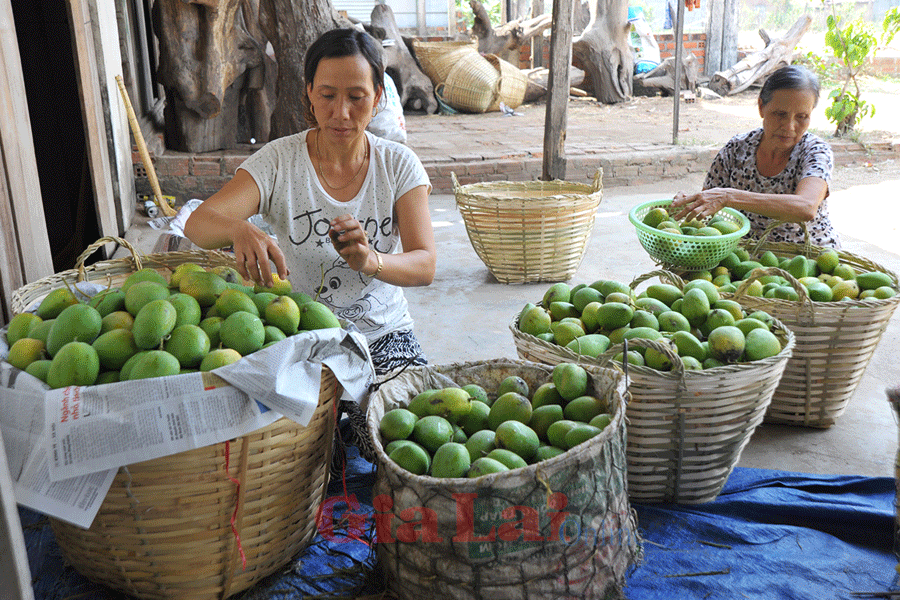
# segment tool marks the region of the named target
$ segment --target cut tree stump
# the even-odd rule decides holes
[[[763,49],[749,54],[729,69],[715,73],[710,81],[709,88],[723,96],[736,94],[748,88],[757,81],[762,80],[780,67],[791,64],[795,47],[811,25],[813,19],[808,15],[802,15],[782,38],[772,40],[767,33],[761,30],[760,35],[767,44]]]
[[[238,131],[262,141],[269,139],[269,99],[266,94],[273,88],[267,80],[273,77],[274,65],[265,52],[265,39],[257,24],[259,0],[156,0],[153,5],[154,28],[159,42],[159,66],[157,75],[166,92],[166,145],[171,149],[190,152],[202,152],[234,147],[238,141]],[[251,116],[243,128],[239,126],[239,109],[241,105],[265,114]]]
[[[608,104],[623,102],[631,97],[634,65],[632,49],[629,44],[627,22],[628,0],[588,0],[591,19],[584,32],[573,43],[573,64],[584,70],[591,84],[594,96],[598,101]]]
[[[371,15],[371,33],[379,40],[392,40],[392,43],[383,46],[383,57],[385,69],[397,86],[402,106],[407,110],[432,114],[437,112],[438,106],[434,93],[434,86],[431,80],[420,68],[401,35],[391,8],[384,4],[378,4],[373,9]]]
[[[339,27],[350,27],[351,23],[337,14],[329,0],[304,0],[300,2],[285,0],[263,0],[260,9],[260,26],[273,46],[278,66],[276,89],[277,96],[271,120],[271,137],[274,139],[302,131],[308,126],[303,115],[303,108],[300,100],[305,94],[305,82],[303,74],[304,59],[307,48],[324,32]],[[217,0],[204,0],[211,3]]]
[[[495,28],[491,24],[489,15],[483,4],[478,0],[468,0],[474,14],[474,21],[470,32],[478,38],[478,50],[483,54],[494,54],[518,67],[519,63],[519,48],[530,39],[541,34],[551,26],[552,19],[551,15],[541,15],[537,17],[526,19],[515,19]]]

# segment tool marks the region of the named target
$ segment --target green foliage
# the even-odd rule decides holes
[[[896,7],[886,12],[882,25],[880,37],[874,26],[859,19],[845,23],[845,19],[833,12],[827,18],[826,23],[825,44],[835,59],[833,62],[809,52],[806,59],[822,78],[836,82],[841,88],[832,90],[829,94],[829,99],[833,102],[825,110],[825,114],[829,121],[836,125],[835,136],[842,137],[850,133],[858,122],[864,118],[875,114],[875,106],[860,98],[861,92],[857,78],[863,71],[866,65],[875,54],[879,45],[888,45],[900,28],[900,14]]]
[[[482,0],[482,3],[489,14],[492,25],[499,26],[502,13],[502,0]],[[474,15],[468,0],[456,0],[456,8],[457,12],[462,14],[463,20],[465,21],[467,29],[470,29],[474,21]]]

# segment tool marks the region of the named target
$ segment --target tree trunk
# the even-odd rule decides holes
[[[610,104],[625,101],[632,95],[632,81],[634,65],[632,51],[628,41],[627,0],[589,0],[591,19],[583,34],[573,42],[573,64],[586,72],[586,79],[590,80],[595,98],[604,103]]]
[[[266,70],[265,42],[250,33],[246,22],[255,22],[258,0],[155,0],[153,7],[154,26],[159,40],[159,61],[158,78],[166,90],[167,104],[167,146],[174,149],[193,152],[211,151],[235,146],[238,128],[238,108],[244,94],[244,89],[252,80],[256,93],[265,87],[258,70]],[[244,77],[248,70],[257,71],[253,78]]]
[[[340,26],[349,27],[350,23],[340,18],[334,10],[330,0],[261,0],[260,13],[260,24],[273,45],[278,66],[276,89],[277,96],[271,120],[271,135],[273,139],[299,132],[307,127],[300,100],[305,94],[306,83],[303,76],[304,55],[307,49],[322,33]]]
[[[667,95],[673,95],[675,90],[675,72],[674,57],[668,57],[650,71],[634,76],[634,87],[657,88],[664,90]],[[686,90],[696,94],[697,82],[700,70],[698,58],[689,50],[683,48],[682,57],[682,64],[680,90]]]
[[[757,80],[763,80],[770,74],[782,66],[791,64],[794,48],[811,25],[812,20],[809,15],[804,14],[795,23],[783,38],[771,40],[765,48],[750,54],[727,70],[716,72],[710,82],[709,87],[715,92],[724,96],[738,93],[746,89]],[[768,38],[767,33],[762,39]]]
[[[495,54],[514,65],[519,66],[519,48],[528,40],[543,33],[546,29],[550,28],[552,19],[550,15],[541,15],[534,18],[513,20],[495,29],[491,24],[489,15],[487,11],[479,0],[469,0],[474,16],[472,33],[478,37],[478,50],[483,54]]]
[[[380,4],[374,7],[371,16],[371,28],[376,39],[392,39],[394,44],[383,47],[383,57],[385,69],[397,86],[402,106],[406,109],[414,111],[423,111],[428,114],[436,113],[438,106],[434,94],[434,87],[432,81],[421,69],[402,38],[393,13],[389,6]]]

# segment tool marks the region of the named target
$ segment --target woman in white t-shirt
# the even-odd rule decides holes
[[[337,316],[353,322],[367,338],[376,372],[384,373],[406,364],[424,364],[425,359],[413,332],[413,322],[401,287],[430,285],[435,273],[436,254],[428,204],[431,185],[422,163],[408,147],[368,134],[365,129],[378,110],[384,92],[381,47],[369,34],[355,29],[337,29],[324,33],[307,51],[304,68],[306,94],[303,100],[309,130],[271,141],[242,164],[231,181],[197,208],[185,224],[185,235],[200,247],[209,249],[232,245],[241,275],[266,286],[273,284],[271,262],[280,278],[289,278],[295,290],[305,291],[330,307]],[[259,212],[276,235],[277,241],[246,220]]]
[[[751,223],[751,235],[757,237],[775,221],[785,222],[772,230],[768,240],[805,243],[805,235],[800,223],[806,224],[812,243],[821,246],[840,247],[840,239],[830,220],[827,204],[833,164],[833,153],[827,142],[807,131],[811,114],[818,101],[820,87],[816,77],[802,66],[789,65],[776,70],[762,86],[758,100],[759,113],[763,120],[761,128],[735,136],[719,151],[707,175],[703,190],[695,194],[677,193],[672,204],[677,219],[706,218],[726,206],[739,210],[748,216]]]

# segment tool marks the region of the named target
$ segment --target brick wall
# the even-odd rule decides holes
[[[698,59],[701,70],[705,62],[706,40],[706,33],[691,33],[687,34],[683,34],[683,47],[688,50],[692,51]],[[660,54],[662,59],[674,56],[676,44],[674,34],[668,33],[654,34],[660,49]]]
[[[871,75],[878,76],[900,76],[900,56],[878,56],[876,55],[867,70]]]

